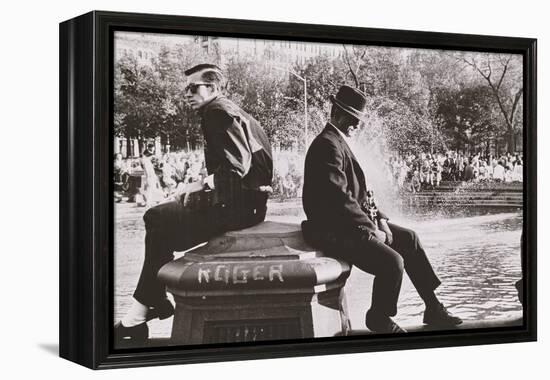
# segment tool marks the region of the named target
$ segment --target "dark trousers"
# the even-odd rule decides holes
[[[234,211],[227,207],[215,206],[196,209],[183,206],[178,200],[150,208],[143,216],[146,231],[145,242],[145,258],[134,296],[137,301],[148,306],[154,306],[166,298],[165,286],[157,278],[158,272],[163,265],[174,259],[174,251],[184,251],[193,247],[229,230],[241,229],[249,227],[263,221],[265,217],[265,206],[257,208],[241,209]],[[240,216],[235,217],[236,211]]]
[[[421,297],[426,300],[441,283],[434,271],[419,240],[418,235],[412,230],[388,222],[393,235],[393,243],[389,246],[377,239],[364,240],[354,237],[348,237],[332,248],[329,254],[340,258],[362,270],[375,276],[373,284],[371,310],[393,317],[397,312],[397,304],[402,282],[404,269]]]

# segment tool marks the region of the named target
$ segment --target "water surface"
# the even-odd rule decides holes
[[[521,210],[507,211],[477,208],[465,210],[459,213],[449,213],[442,211],[421,211],[411,215],[392,218],[392,222],[414,229],[419,235],[425,250],[442,284],[437,290],[438,296],[453,312],[466,320],[478,321],[491,320],[505,320],[516,317],[522,310],[514,284],[521,276],[520,253],[520,239],[523,220]],[[142,218],[144,209],[131,204],[116,204],[115,263],[115,320],[119,319],[129,306],[132,294],[138,279],[144,253],[144,228]],[[346,291],[352,329],[364,329],[364,314],[370,304],[373,277],[354,268],[346,286]],[[407,276],[405,276],[399,301],[396,321],[404,326],[421,324],[424,308],[422,302]],[[269,216],[270,220],[299,223],[304,218],[302,213],[294,208],[287,213],[278,211]],[[170,336],[171,318],[164,321],[150,322],[151,335],[161,337]]]

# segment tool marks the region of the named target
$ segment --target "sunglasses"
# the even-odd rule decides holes
[[[192,94],[195,94],[200,86],[212,86],[212,84],[210,83],[199,82],[197,83],[191,83],[187,85],[184,89],[184,90],[186,94],[189,90]]]

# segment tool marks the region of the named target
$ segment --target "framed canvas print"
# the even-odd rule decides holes
[[[536,340],[536,39],[433,33],[332,26],[93,11],[60,24],[60,256],[60,356],[92,368],[107,368],[512,342]]]

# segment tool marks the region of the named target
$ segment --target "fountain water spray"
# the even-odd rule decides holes
[[[380,209],[393,217],[398,216],[399,218],[403,217],[403,211],[400,206],[401,202],[398,186],[394,181],[390,166],[390,153],[388,147],[388,141],[383,131],[382,119],[375,117],[368,117],[353,136],[351,147],[361,167],[365,173],[368,189],[374,191],[374,196]]]

